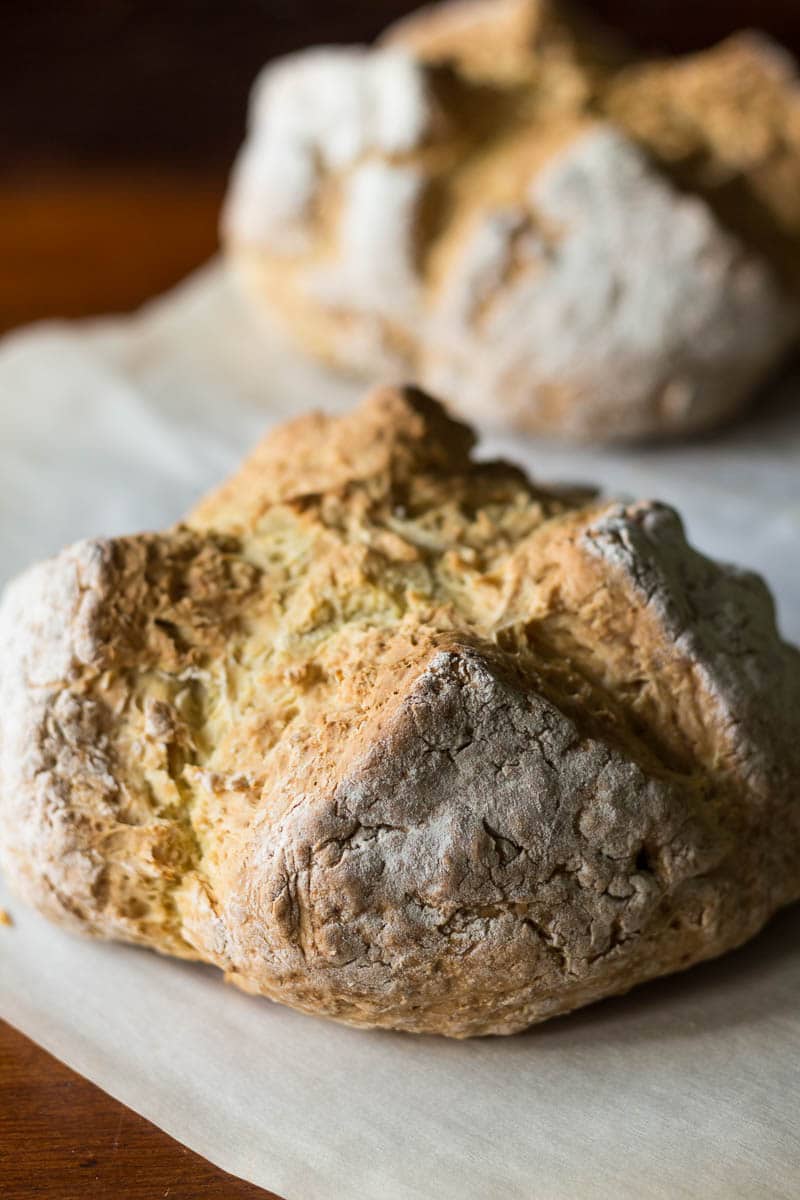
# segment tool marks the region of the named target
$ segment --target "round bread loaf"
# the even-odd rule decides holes
[[[424,11],[395,27],[378,47],[313,49],[268,66],[254,89],[247,139],[235,168],[222,223],[228,255],[251,296],[307,349],[331,363],[373,378],[416,378],[470,420],[586,439],[626,439],[681,434],[713,426],[739,409],[797,335],[800,317],[796,294],[800,270],[800,107],[795,70],[787,56],[756,37],[738,37],[698,57],[641,65],[543,0],[466,0]]]
[[[752,936],[778,907],[800,897],[800,654],[779,640],[769,593],[758,577],[710,561],[689,548],[675,512],[651,501],[629,505],[539,489],[509,464],[473,461],[470,433],[419,392],[383,389],[344,419],[308,416],[271,433],[234,477],[179,526],[163,533],[79,543],[10,585],[0,611],[0,864],[11,885],[54,920],[76,930],[215,964],[237,985],[304,1010],[359,1025],[464,1036],[511,1032],[725,951]]]

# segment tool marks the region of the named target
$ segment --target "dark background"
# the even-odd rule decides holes
[[[223,165],[231,158],[241,134],[247,86],[267,58],[316,42],[360,41],[373,38],[388,22],[420,6],[406,0],[170,0],[5,0],[0,55],[2,90],[0,142],[13,163],[41,159],[48,162],[163,163],[170,166]],[[741,25],[755,24],[800,49],[800,2],[791,0],[591,0],[584,7],[627,31],[645,49],[685,50],[707,45]]]
[[[38,317],[127,309],[173,283],[215,249],[217,215],[229,164],[243,134],[247,89],[266,59],[315,42],[344,42],[370,39],[390,21],[419,6],[406,0],[111,0],[0,0],[0,329]],[[645,50],[684,50],[703,47],[743,25],[760,26],[800,52],[800,0],[591,0],[584,7],[621,28]]]

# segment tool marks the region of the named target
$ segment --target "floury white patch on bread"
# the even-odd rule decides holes
[[[263,76],[254,91],[251,104],[249,141],[236,166],[235,181],[223,219],[223,226],[254,242],[267,244],[277,254],[287,253],[293,245],[310,246],[309,225],[321,180],[327,172],[349,170],[372,155],[402,156],[419,146],[427,133],[431,118],[424,74],[406,52],[388,50],[371,55],[364,49],[330,47],[288,57]],[[367,214],[374,223],[382,210],[378,205]],[[287,242],[287,230],[297,238]]]
[[[797,335],[800,208],[786,180],[800,182],[800,92],[785,59],[753,40],[736,39],[695,58],[638,66],[546,0],[469,0],[424,11],[399,24],[377,49],[313,50],[267,68],[255,89],[249,134],[232,180],[222,228],[231,260],[251,295],[304,346],[332,363],[376,377],[414,376],[470,419],[581,438],[624,439],[684,433],[711,427],[739,409]],[[749,153],[731,153],[739,129]]]
[[[422,375],[439,394],[460,396],[459,409],[475,420],[487,419],[486,397],[502,395],[505,414],[515,426],[534,430],[546,424],[579,438],[586,431],[587,406],[599,431],[624,429],[633,437],[712,424],[737,392],[743,399],[781,352],[791,325],[767,267],[720,229],[706,203],[680,194],[650,166],[642,153],[611,126],[591,126],[541,170],[530,189],[530,206],[493,213],[474,228],[431,316],[432,337],[423,354]],[[530,363],[536,363],[536,382],[532,381]],[[545,237],[542,226],[559,233]]]
[[[272,431],[234,476],[170,531],[79,543],[9,585],[0,608],[0,862],[11,886],[50,917],[71,929],[213,963],[236,985],[301,1009],[358,1025],[465,1036],[511,1032],[727,950],[754,934],[777,908],[800,896],[800,655],[778,637],[769,591],[757,577],[704,559],[687,545],[678,515],[653,501],[628,505],[540,489],[510,464],[474,460],[471,432],[414,389],[381,389],[345,418],[310,415]]]

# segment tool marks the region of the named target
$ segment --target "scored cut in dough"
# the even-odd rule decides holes
[[[651,501],[626,505],[574,493],[541,490],[508,463],[474,461],[471,433],[418,391],[385,388],[344,418],[309,415],[271,432],[233,477],[171,531],[77,543],[8,586],[0,611],[0,862],[11,886],[53,920],[79,931],[214,963],[237,985],[304,1010],[356,1024],[456,1036],[511,1032],[725,951],[754,934],[777,908],[800,896],[800,656],[776,632],[771,597],[759,577],[711,562],[688,547],[675,511]]]
[[[377,47],[317,48],[269,64],[254,88],[247,139],[235,166],[222,228],[230,262],[261,309],[277,319],[306,349],[336,365],[374,378],[416,378],[468,419],[581,438],[618,439],[673,435],[709,428],[740,409],[800,330],[800,95],[790,56],[756,35],[739,35],[698,56],[637,64],[597,32],[545,0],[463,0],[425,10],[392,28]]]

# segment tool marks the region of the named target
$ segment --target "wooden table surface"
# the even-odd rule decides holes
[[[215,251],[217,214],[229,161],[241,131],[247,85],[264,59],[314,40],[348,40],[370,37],[388,20],[417,6],[412,0],[360,0],[335,6],[324,0],[226,0],[225,4],[174,5],[156,0],[104,0],[102,7],[87,0],[17,0],[4,6],[0,58],[4,94],[0,112],[0,143],[5,147],[0,175],[0,331],[39,318],[126,310],[170,286]],[[255,1199],[269,1194],[224,1174],[66,1068],[8,1026],[0,1023],[0,1197],[4,1200],[140,1200]],[[597,0],[589,6],[627,26],[645,44],[683,49],[705,44],[742,24],[761,25],[800,48],[800,7],[795,0],[672,0]]]
[[[5,1200],[27,1200],[36,1196],[64,1200],[154,1200],[158,1197],[180,1200],[267,1200],[273,1195],[225,1174],[70,1070],[6,1024],[0,1023],[0,1195]]]

